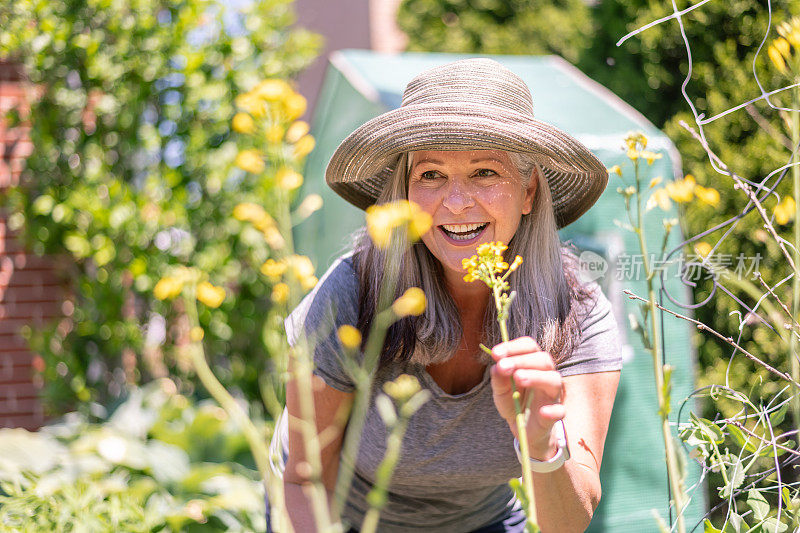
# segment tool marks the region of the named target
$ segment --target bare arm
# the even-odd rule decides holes
[[[587,528],[601,497],[601,489],[599,473],[610,416],[620,375],[619,371],[570,376],[563,379],[565,393],[564,404],[566,413],[564,419],[571,458],[559,469],[551,473],[534,473],[534,486],[539,524],[543,532],[582,532]],[[554,455],[555,447],[552,452],[538,459],[545,459]]]
[[[299,533],[316,532],[316,527],[309,495],[309,467],[305,460],[305,449],[301,433],[298,427],[300,415],[296,382],[293,378],[287,385],[287,408],[289,416],[289,455],[284,474],[284,483],[285,505],[294,530]],[[353,402],[353,394],[339,391],[326,385],[319,377],[313,376],[313,396],[317,434],[320,438],[322,471],[321,477],[328,496],[328,508],[338,472],[339,460],[343,437],[343,430]]]
[[[492,368],[492,382],[495,404],[501,416],[508,421],[512,433],[517,436],[510,380],[512,376],[524,399],[531,395],[531,415],[526,429],[532,458],[545,461],[556,454],[556,439],[551,427],[559,420],[564,420],[571,457],[562,468],[550,473],[533,473],[538,524],[543,532],[580,532],[586,529],[599,502],[601,494],[599,474],[605,439],[619,379],[619,371],[584,374],[561,378],[549,353],[541,350],[534,340],[527,336],[494,347],[493,356],[499,363]]]

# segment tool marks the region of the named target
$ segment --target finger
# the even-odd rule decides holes
[[[540,351],[541,349],[537,342],[532,337],[520,337],[510,341],[501,343],[495,346],[492,351],[492,355],[495,360],[496,361],[510,355],[519,355],[531,352]]]
[[[528,353],[523,355],[509,356],[499,360],[496,365],[500,372],[506,375],[511,375],[516,369],[533,369],[545,371],[552,371],[556,369],[555,364],[550,354],[547,352],[538,351],[540,352]]]
[[[562,379],[559,373],[554,371],[545,371],[526,369],[520,369],[513,372],[513,377],[516,384],[521,388],[534,389],[538,392],[544,393],[548,397],[555,399],[560,398],[562,387]]]
[[[566,414],[566,409],[564,405],[560,403],[554,404],[544,405],[539,408],[539,415],[544,419],[550,421],[554,423],[564,418]]]
[[[497,365],[493,365],[490,372],[491,378],[491,386],[495,395],[511,394],[512,390],[511,380],[509,375],[505,375],[498,369]]]

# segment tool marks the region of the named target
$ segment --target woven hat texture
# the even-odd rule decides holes
[[[483,58],[474,58],[457,61],[426,70],[413,79],[406,87],[400,107],[382,114],[359,127],[342,142],[333,155],[326,169],[326,181],[333,190],[347,201],[363,209],[375,203],[402,153],[420,150],[454,150],[483,149],[530,153],[543,170],[550,186],[557,227],[564,227],[577,219],[595,203],[607,186],[608,176],[606,168],[586,147],[568,134],[549,124],[534,118],[532,94],[521,78],[494,60]]]

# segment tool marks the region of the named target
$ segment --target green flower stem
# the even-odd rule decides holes
[[[355,463],[370,399],[373,377],[377,367],[388,329],[397,318],[390,307],[395,295],[395,288],[399,273],[400,258],[390,258],[385,262],[387,270],[382,282],[378,299],[378,309],[382,310],[377,312],[365,346],[363,363],[354,377],[356,392],[340,456],[340,461],[333,501],[333,511],[335,517],[341,515],[354,473]],[[394,230],[392,239],[401,238],[400,231]],[[406,231],[406,227],[401,227],[402,232]]]
[[[650,268],[642,210],[639,164],[638,158],[634,163],[634,168],[636,187],[637,226],[635,227],[643,257],[643,267],[645,272],[648,291],[649,316],[651,328],[651,346],[650,351],[652,356],[656,389],[661,420],[661,427],[665,450],[668,479],[677,517],[677,533],[685,533],[685,527],[683,515],[684,501],[683,489],[680,478],[680,470],[668,417],[670,406],[664,392],[664,369],[661,362],[662,358],[660,343],[660,331],[656,303],[653,274]]]
[[[792,168],[794,201],[796,205],[794,223],[794,246],[793,257],[795,265],[800,266],[800,165],[800,160],[797,153],[797,147],[800,142],[800,113],[798,109],[800,105],[800,88],[795,87],[792,92],[791,131],[793,152],[791,161],[795,164]],[[791,375],[795,382],[800,381],[800,364],[797,343],[795,336],[791,335],[789,341],[789,355],[791,363]],[[792,315],[796,321],[800,307],[800,277],[796,272],[792,282]],[[791,404],[795,426],[800,431],[800,395],[794,393]]]
[[[199,379],[211,395],[242,430],[250,448],[266,488],[269,484],[270,476],[268,453],[265,437],[250,419],[246,413],[233,397],[218,380],[209,366],[206,359],[202,341],[192,342],[190,352],[192,363]],[[194,287],[191,287],[183,293],[186,313],[191,328],[199,326]]]
[[[512,375],[511,380],[512,394],[515,410],[515,418],[521,455],[525,458],[529,458],[529,448],[527,436],[526,423],[529,407],[523,409],[520,402],[520,395]],[[529,523],[529,529],[534,533],[538,532],[537,518],[534,491],[533,478],[529,460],[522,460],[523,487],[528,503],[526,511]],[[493,294],[499,317],[498,321],[503,342],[509,342],[509,337],[505,318],[505,314],[500,301],[500,287],[496,282],[493,287]],[[490,277],[495,281],[493,272]]]
[[[365,350],[365,362],[355,377],[356,392],[341,453],[339,469],[333,500],[333,511],[338,516],[342,512],[354,473],[355,462],[369,405],[373,378],[379,355],[388,329],[395,320],[395,316],[389,308],[376,315]]]
[[[367,497],[370,507],[361,526],[360,533],[376,533],[380,514],[386,502],[386,495],[393,473],[401,454],[402,442],[411,417],[429,397],[427,391],[418,392],[398,409],[400,415],[392,427],[390,434],[387,438],[386,452],[376,471],[376,480],[373,488]]]

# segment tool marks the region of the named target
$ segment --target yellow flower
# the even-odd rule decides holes
[[[655,153],[647,150],[643,150],[640,154],[647,162],[648,165],[652,165],[655,160],[663,158],[661,153]]]
[[[266,139],[269,143],[276,144],[282,141],[284,135],[284,131],[282,126],[278,124],[272,124],[266,129],[266,133],[265,135]]]
[[[263,171],[265,164],[259,152],[253,149],[240,151],[235,160],[236,166],[248,172],[257,174]]]
[[[283,102],[287,118],[290,120],[295,120],[305,113],[307,106],[307,102],[304,96],[297,93],[293,93],[285,98],[284,102]]]
[[[635,161],[639,158],[640,154],[640,152],[634,149],[630,148],[626,151],[626,155],[630,160]]]
[[[507,251],[507,247],[504,243],[497,241],[499,242],[490,242],[481,244],[477,248],[477,252],[479,256],[495,256],[502,257],[503,252]]]
[[[315,287],[318,282],[318,278],[315,276],[308,276],[301,279],[301,287],[305,292]]]
[[[786,72],[786,64],[784,58],[774,44],[769,46],[767,52],[770,59],[779,72],[784,73]]]
[[[671,207],[671,203],[669,195],[666,189],[662,188],[654,190],[646,204],[646,210],[648,211],[657,205],[664,211],[668,211]]]
[[[298,140],[294,146],[294,155],[299,158],[305,157],[307,155],[313,150],[315,146],[315,142],[314,138],[310,135],[305,135]]]
[[[367,208],[366,213],[366,220],[368,232],[374,243],[380,248],[386,249],[390,244],[393,231],[402,226],[407,225],[407,235],[410,240],[416,240],[429,229],[432,222],[431,216],[422,211],[419,206],[406,200],[402,200],[379,205],[374,205]]]
[[[788,59],[791,54],[791,48],[790,44],[786,39],[782,38],[778,38],[773,41],[772,47],[773,46],[776,48],[784,58]]]
[[[226,294],[224,288],[215,286],[208,282],[204,281],[197,285],[196,296],[198,300],[209,307],[215,308],[219,307],[224,300]]]
[[[273,259],[268,259],[260,268],[261,273],[268,277],[273,281],[278,281],[287,269],[287,264],[284,262],[278,262]]]
[[[775,208],[774,213],[776,222],[781,225],[785,225],[794,218],[796,207],[794,199],[790,196],[786,196]]]
[[[402,374],[392,381],[385,383],[383,387],[386,394],[396,401],[401,403],[406,402],[414,395],[421,390],[421,387],[418,380],[413,376],[406,374]]]
[[[311,194],[306,197],[297,208],[296,212],[298,217],[302,219],[310,215],[320,209],[323,205],[323,201],[321,196],[317,194]]]
[[[679,203],[682,203],[691,201],[693,197],[693,193],[696,183],[694,177],[688,173],[684,178],[684,179],[669,183],[665,187],[668,194],[671,199]]]
[[[244,221],[253,222],[262,218],[266,215],[265,210],[259,205],[253,203],[245,202],[236,205],[233,211],[233,215],[237,220]]]
[[[410,287],[392,304],[392,308],[396,316],[403,317],[411,315],[416,316],[420,315],[425,311],[426,305],[426,298],[424,292],[419,287]]]
[[[276,226],[272,225],[267,227],[262,230],[266,241],[269,246],[275,250],[279,250],[284,248],[285,244],[285,240],[280,232]]]
[[[517,255],[509,268],[509,271],[513,272],[514,271],[522,264],[523,260],[521,256]]]
[[[662,177],[660,176],[658,176],[650,180],[649,187],[650,188],[652,188],[662,182]]]
[[[793,47],[800,47],[800,17],[795,16],[788,21],[784,22],[778,26],[778,33],[788,41]]]
[[[275,285],[272,290],[271,299],[276,303],[281,304],[285,303],[288,299],[289,293],[289,286],[285,283],[282,282]]]
[[[252,93],[245,93],[235,97],[235,105],[239,108],[247,112],[257,118],[263,118],[265,115],[265,107],[263,101],[256,95]]]
[[[190,329],[189,335],[191,342],[200,342],[204,337],[204,331],[200,326],[195,326]]]
[[[289,127],[286,133],[286,141],[290,143],[294,143],[306,135],[309,131],[309,126],[307,122],[303,121],[296,121]]]
[[[712,250],[712,246],[706,242],[702,241],[694,245],[695,252],[700,256],[704,258],[708,256]]]
[[[155,286],[153,291],[156,298],[160,300],[164,300],[173,298],[177,296],[181,293],[184,284],[183,280],[175,277],[168,276],[159,280]]]
[[[344,347],[352,350],[360,347],[362,340],[362,335],[358,329],[350,325],[342,325],[337,329],[337,334],[340,341]]]
[[[311,261],[307,256],[292,255],[285,259],[292,268],[294,275],[301,280],[306,277],[313,276],[315,271],[314,267]]]
[[[276,79],[266,79],[257,84],[252,93],[265,100],[270,101],[277,101],[287,97],[292,91],[291,87],[284,80]]]
[[[276,182],[279,187],[286,190],[293,190],[300,187],[303,183],[303,176],[297,172],[287,167],[283,167],[276,173]]]
[[[234,131],[245,134],[252,134],[255,130],[255,123],[252,117],[248,113],[239,112],[234,115],[232,122],[232,127]]]
[[[699,185],[695,185],[694,190],[694,195],[702,201],[710,205],[715,207],[719,204],[720,200],[719,192],[715,189],[711,188],[707,188]]]
[[[606,171],[610,174],[616,174],[621,177],[622,175],[621,167],[619,165],[615,165],[610,168]]]

